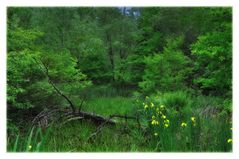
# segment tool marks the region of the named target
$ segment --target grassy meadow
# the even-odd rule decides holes
[[[161,98],[160,95],[141,98],[133,95],[128,97],[116,95],[114,96],[109,96],[106,90],[105,94],[101,91],[101,97],[96,97],[98,93],[84,105],[82,110],[102,115],[106,117],[113,114],[125,114],[134,116],[137,112],[140,116],[140,121],[142,128],[139,128],[135,121],[126,121],[123,119],[117,119],[122,124],[114,126],[108,125],[94,138],[89,138],[92,133],[96,131],[99,125],[87,120],[72,121],[65,123],[52,123],[48,128],[43,130],[38,127],[29,127],[27,131],[14,136],[8,137],[8,151],[13,152],[19,151],[36,152],[156,152],[217,152],[228,152],[232,150],[232,122],[226,111],[220,111],[220,106],[216,109],[212,106],[216,104],[220,105],[220,100],[212,97],[195,97],[187,98],[183,92],[163,94]],[[183,108],[178,112],[170,106],[178,104]],[[153,123],[157,121],[160,123]]]

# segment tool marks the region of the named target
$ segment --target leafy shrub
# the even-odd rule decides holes
[[[224,107],[224,108],[227,112],[232,113],[232,100],[230,99],[226,99],[226,101],[225,99],[223,103]]]
[[[191,47],[192,53],[196,59],[194,67],[197,72],[196,77],[193,82],[198,85],[202,89],[203,89],[205,93],[230,97],[231,93],[232,83],[232,47],[231,22],[223,22],[220,26],[220,31],[210,32],[204,35],[199,36],[197,41]]]
[[[153,93],[157,90],[164,91],[170,91],[176,90],[185,89],[185,79],[187,75],[191,73],[191,68],[187,67],[190,62],[189,58],[180,50],[180,46],[182,45],[183,41],[183,37],[179,37],[175,38],[176,37],[168,39],[167,44],[162,52],[154,55],[145,57],[144,61],[146,66],[145,65],[145,69],[143,77],[143,81],[139,83],[139,85],[145,93]]]
[[[7,116],[13,122],[18,120],[16,116],[20,109],[31,114],[25,117],[29,118],[34,115],[36,109],[32,111],[28,111],[32,108],[38,108],[37,111],[40,112],[43,108],[48,107],[55,106],[61,103],[62,99],[59,99],[59,96],[53,88],[48,80],[50,79],[67,96],[74,95],[87,86],[91,85],[91,81],[88,80],[86,75],[82,73],[80,69],[77,68],[77,61],[67,49],[63,49],[59,52],[53,51],[50,49],[46,50],[34,43],[44,34],[34,30],[23,29],[17,26],[15,27],[8,28],[8,35],[10,39],[8,43],[7,64],[7,93],[8,113],[12,115]],[[32,47],[33,43],[35,47]]]
[[[182,109],[183,108],[188,106],[189,103],[190,105],[190,98],[185,92],[181,91],[176,91],[178,92],[174,92],[164,93],[162,97],[163,103],[168,106],[177,110],[178,111]]]

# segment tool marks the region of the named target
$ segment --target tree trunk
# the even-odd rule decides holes
[[[112,69],[113,78],[112,76],[113,82],[115,80],[114,77],[114,67],[115,69],[114,63],[113,50],[112,45],[112,41],[111,36],[108,32],[107,34],[107,36],[108,46],[109,44],[108,49],[108,54],[111,66],[111,71]]]

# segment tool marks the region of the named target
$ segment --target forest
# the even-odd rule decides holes
[[[6,147],[8,152],[232,152],[232,20],[232,7],[226,7],[8,7],[7,12],[7,130],[7,143]]]

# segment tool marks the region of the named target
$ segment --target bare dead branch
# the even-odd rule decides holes
[[[110,115],[111,118],[118,118],[131,119],[136,120],[137,118],[138,117],[124,115],[120,115],[114,114],[115,115]]]
[[[69,104],[71,108],[73,113],[75,112],[75,107],[71,100],[64,94],[60,90],[54,83],[50,78],[48,68],[44,63],[43,61],[39,59],[41,64],[39,64],[39,63],[34,57],[34,59],[36,62],[41,68],[43,72],[46,76],[48,80],[49,84],[51,84],[51,85],[57,93],[65,99]]]

